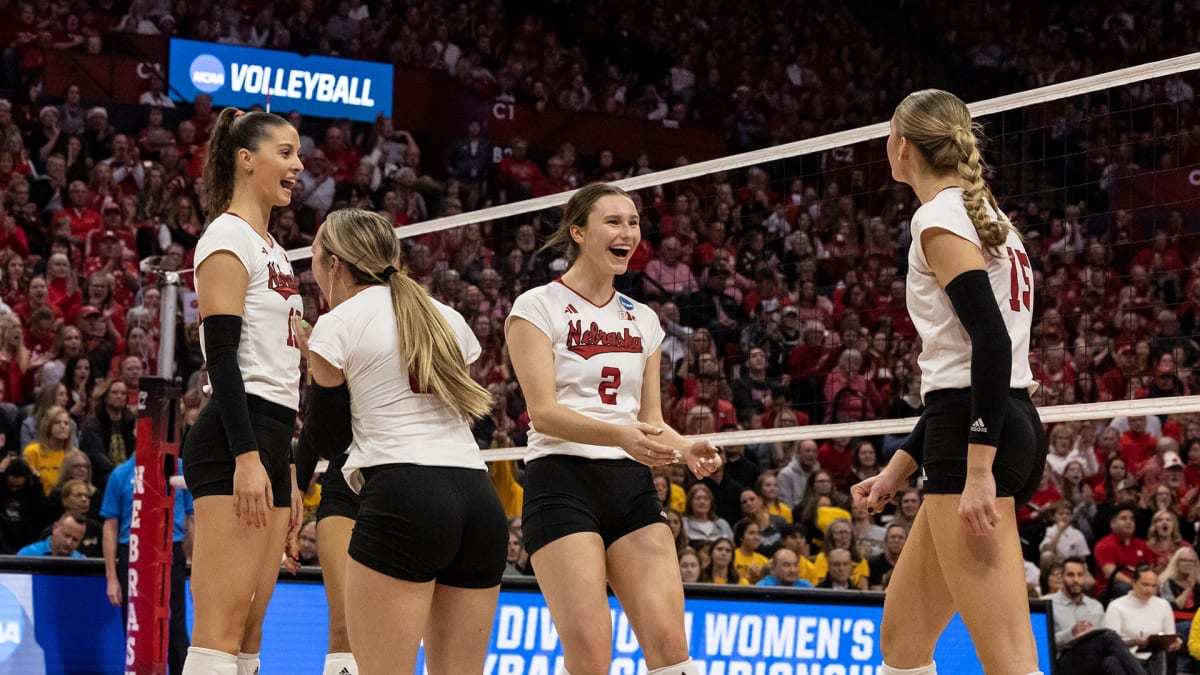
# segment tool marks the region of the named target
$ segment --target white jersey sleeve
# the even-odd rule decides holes
[[[318,318],[309,337],[309,347],[310,351],[317,354],[335,368],[342,370],[346,369],[347,338],[348,334],[344,322],[340,316],[330,313],[326,313]]]
[[[583,415],[608,423],[622,425],[635,424],[641,411],[641,392],[644,373],[650,358],[660,346],[665,336],[657,315],[648,307],[616,292],[604,305],[597,305],[569,288],[560,279],[522,294],[514,303],[511,316],[529,321],[550,339],[554,358],[556,401]],[[621,448],[570,442],[538,432],[536,419],[532,419],[526,461],[553,454],[573,455],[593,459],[621,459],[629,457]]]
[[[247,270],[248,280],[242,314],[242,328],[238,349],[238,364],[244,380],[247,393],[295,410],[299,403],[299,346],[291,327],[291,318],[303,316],[303,305],[295,275],[285,250],[271,237],[264,239],[245,221],[234,214],[226,213],[213,220],[202,235],[196,247],[195,265],[197,269],[214,254],[224,251],[234,255]],[[205,292],[197,278],[197,293]],[[205,349],[202,330],[201,347]]]

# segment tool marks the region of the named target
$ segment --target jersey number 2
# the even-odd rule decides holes
[[[1023,303],[1025,310],[1030,310],[1031,304],[1030,262],[1026,253],[1022,251],[1015,251],[1010,247],[1006,247],[1011,266],[1010,271],[1011,285],[1010,306],[1013,311],[1020,311]],[[1019,283],[1018,276],[1018,266],[1021,279],[1023,283]]]
[[[615,405],[617,402],[617,390],[621,383],[621,372],[619,368],[613,367],[604,367],[601,371],[602,379],[598,387],[598,392],[601,402],[607,405]]]

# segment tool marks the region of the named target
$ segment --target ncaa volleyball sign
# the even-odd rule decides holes
[[[232,106],[247,109],[255,105],[266,106],[269,100],[272,111],[284,114],[292,110],[311,116],[372,121],[380,114],[390,117],[392,113],[393,66],[389,64],[315,56],[304,57],[293,53],[176,39],[170,41],[169,85],[171,98],[189,103],[199,94],[210,94],[216,106]]]

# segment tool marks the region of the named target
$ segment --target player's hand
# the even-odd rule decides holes
[[[235,515],[249,526],[258,528],[267,527],[269,523],[269,515],[273,508],[273,494],[269,477],[257,451],[250,451],[237,457],[234,475],[234,483]]]
[[[106,592],[109,603],[116,607],[120,607],[123,600],[123,596],[119,580],[115,576],[107,578]]]
[[[295,576],[302,566],[297,556],[295,556],[289,553],[285,553],[281,562],[281,566],[287,570],[291,574]]]
[[[852,486],[850,491],[855,507],[866,508],[870,514],[878,514],[886,507],[907,483],[907,479],[893,474],[885,469],[882,473],[868,478]]]
[[[723,463],[718,448],[708,441],[697,441],[689,447],[686,457],[688,467],[697,478],[705,478],[720,469]]]
[[[292,475],[292,484],[290,504],[289,525],[285,548],[287,557],[292,558],[299,554],[298,534],[303,520],[303,493],[298,487],[294,464],[291,469]]]
[[[959,514],[969,534],[981,536],[991,534],[999,520],[999,516],[996,506],[996,489],[994,476],[990,472],[981,474],[969,474],[960,499]]]
[[[297,347],[301,353],[302,357],[307,359],[309,354],[308,339],[312,329],[308,322],[298,315],[293,315],[289,318],[291,331]]]
[[[639,422],[622,428],[620,435],[620,447],[634,460],[647,466],[654,467],[672,464],[680,459],[680,454],[674,449],[653,439],[662,433],[663,429],[643,422]]]

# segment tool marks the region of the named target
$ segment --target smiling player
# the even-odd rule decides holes
[[[640,644],[650,675],[699,675],[689,656],[684,626],[683,590],[673,540],[648,469],[684,459],[697,476],[704,477],[721,466],[716,449],[709,442],[689,442],[663,422],[659,388],[660,346],[665,334],[653,310],[615,291],[613,277],[626,271],[631,253],[641,241],[639,215],[630,197],[618,187],[596,182],[580,189],[565,206],[562,223],[545,247],[563,249],[570,266],[560,279],[520,295],[505,325],[513,365],[532,416],[523,515],[524,539],[563,645],[565,665],[571,675],[608,674],[611,657],[612,632],[606,580],[618,595]]]

